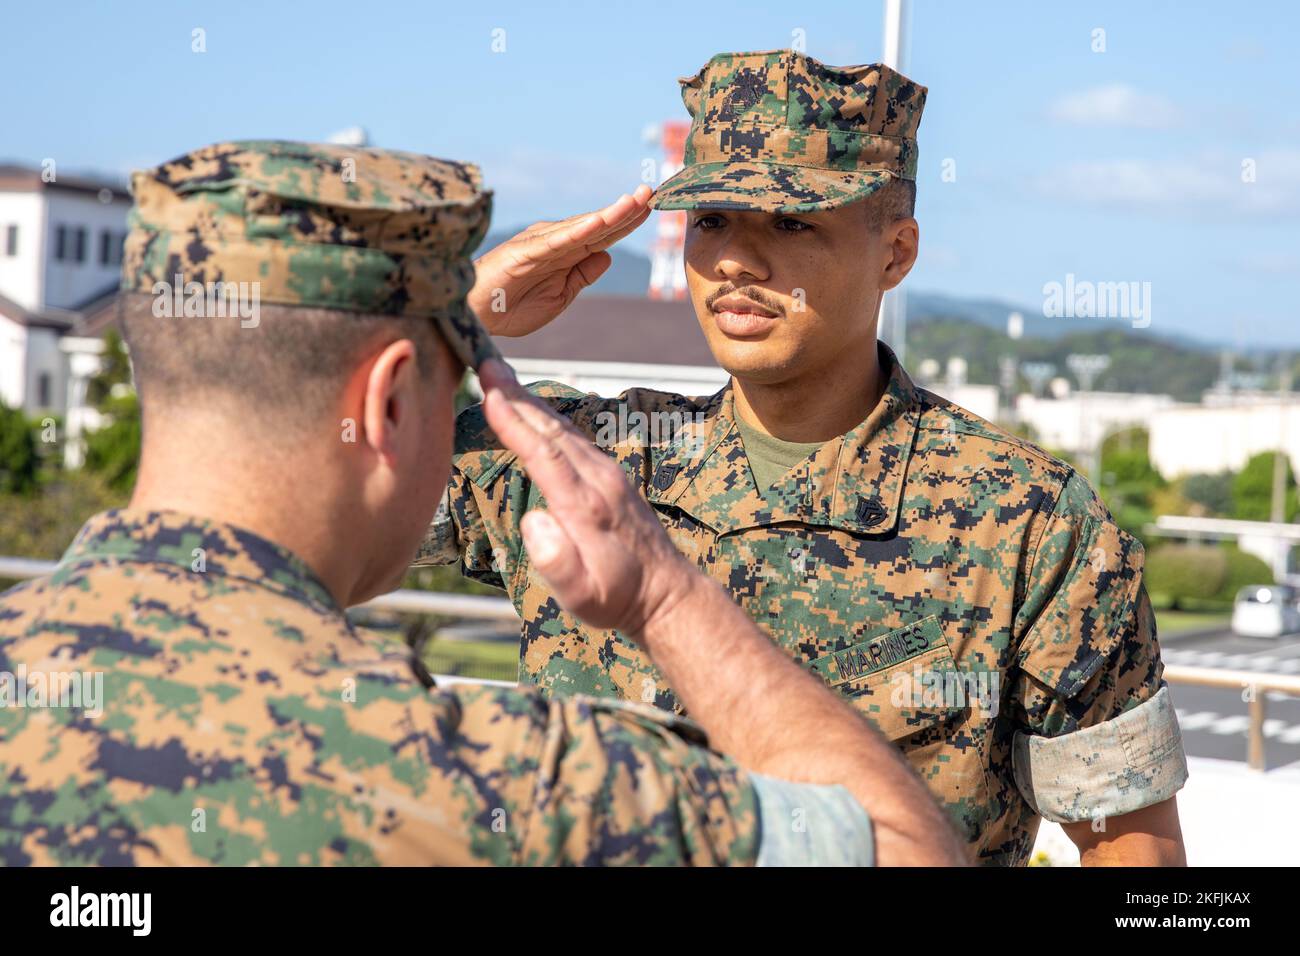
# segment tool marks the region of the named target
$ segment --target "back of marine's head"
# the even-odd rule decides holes
[[[445,481],[450,454],[454,393],[465,367],[475,368],[497,350],[464,301],[474,279],[471,253],[487,231],[491,201],[475,166],[390,150],[272,141],[245,141],[206,146],[133,176],[134,201],[123,267],[123,325],[142,405],[144,440],[141,482],[162,474],[175,484],[175,465],[189,460],[200,482],[202,463],[217,453],[221,465],[246,461],[251,495],[267,491],[268,474],[285,483],[316,482],[302,493],[307,500],[315,489],[356,495],[359,520],[423,528]]]

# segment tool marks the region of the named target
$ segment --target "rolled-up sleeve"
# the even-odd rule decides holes
[[[761,867],[782,866],[853,867],[874,865],[874,838],[870,820],[866,812],[845,787],[792,782],[757,774],[750,774],[760,810],[761,842],[756,865]]]
[[[1170,799],[1187,779],[1187,764],[1168,688],[1164,685],[1153,611],[1142,580],[1144,553],[1140,543],[1118,527],[1086,482],[1074,475],[1058,500],[1037,548],[1018,622],[1020,639],[1011,697],[1018,724],[1013,743],[1014,778],[1025,799],[1046,819],[1065,823],[1121,815]]]

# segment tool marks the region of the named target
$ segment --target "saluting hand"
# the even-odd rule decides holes
[[[638,641],[647,621],[680,601],[696,582],[696,571],[674,548],[647,504],[638,496],[620,466],[518,384],[507,366],[492,360],[479,369],[487,421],[503,444],[514,452],[547,501],[547,510],[530,510],[520,524],[531,564],[541,573],[563,607],[593,627],[617,629]]]
[[[604,209],[554,222],[540,221],[476,259],[476,282],[468,297],[469,306],[492,334],[513,337],[526,335],[544,326],[561,313],[583,289],[596,281],[608,268],[612,260],[606,249],[641,225],[649,215],[652,190],[643,184],[631,195],[625,194]]]

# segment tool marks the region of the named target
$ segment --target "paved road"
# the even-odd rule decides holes
[[[1187,754],[1245,762],[1247,749],[1248,705],[1241,698],[1241,692],[1180,684],[1171,688]],[[1160,636],[1164,663],[1198,667],[1213,667],[1294,675],[1300,674],[1300,633],[1277,639],[1246,638],[1225,631],[1188,637]],[[1271,694],[1266,705],[1265,734],[1267,767],[1271,769],[1290,764],[1300,765],[1300,698]]]

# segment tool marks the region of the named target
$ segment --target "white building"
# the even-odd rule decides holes
[[[68,414],[71,396],[85,391],[78,377],[93,365],[73,357],[83,351],[70,334],[78,329],[82,314],[118,288],[130,198],[127,192],[111,183],[57,175],[50,181],[38,170],[0,165],[0,401],[34,416]]]
[[[917,382],[923,387],[941,397],[992,423],[997,423],[1001,417],[999,404],[1000,390],[996,385],[951,382],[941,379],[937,381]]]
[[[1033,429],[1037,444],[1050,449],[1058,449],[1071,454],[1092,453],[1107,436],[1121,430],[1139,426],[1148,427],[1156,414],[1175,405],[1171,396],[1143,393],[1075,392],[1061,397],[1039,397],[1029,394],[1018,395],[1016,407],[1017,417]]]
[[[34,311],[24,308],[0,293],[0,403],[10,408],[20,408],[32,417],[45,413],[62,414],[66,408],[68,373],[66,358],[59,348],[59,341],[74,325],[74,318],[66,313]]]
[[[1237,397],[1236,404],[1226,404],[1216,398],[1214,404],[1176,405],[1157,411],[1150,420],[1150,455],[1154,467],[1168,480],[1189,473],[1210,473],[1240,470],[1253,455],[1283,448],[1294,466],[1300,461],[1300,399],[1283,403],[1276,394],[1263,393]]]

